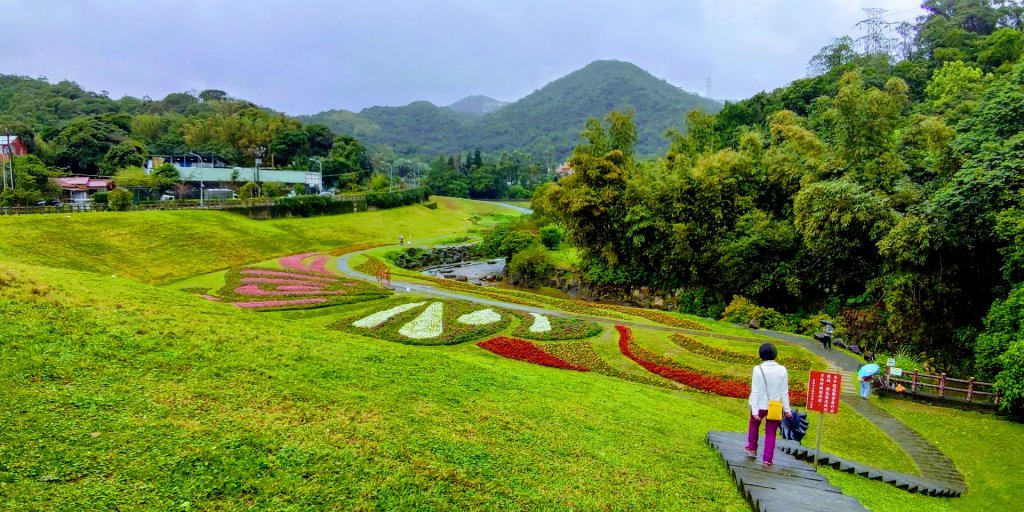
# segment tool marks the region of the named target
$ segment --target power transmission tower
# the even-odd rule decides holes
[[[711,77],[707,77],[705,82],[706,88],[706,99],[710,100],[711,98],[711,84],[712,82]]]
[[[857,23],[856,27],[861,28],[866,30],[867,34],[857,40],[863,44],[865,55],[880,54],[882,53],[889,54],[893,43],[892,38],[887,37],[886,33],[891,24],[882,17],[888,10],[880,8],[864,8],[867,18]]]

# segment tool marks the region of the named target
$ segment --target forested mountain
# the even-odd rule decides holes
[[[726,106],[717,115],[689,114],[687,134],[676,136],[669,151],[653,161],[635,158],[630,116],[612,112],[604,123],[588,123],[570,161],[575,173],[558,183],[545,185],[534,194],[534,210],[561,220],[579,248],[586,277],[597,284],[648,285],[675,293],[692,313],[726,316],[739,322],[758,317],[764,326],[793,330],[801,320],[813,330],[821,317],[836,321],[844,337],[870,349],[916,357],[920,366],[994,382],[1004,398],[1002,409],[1024,415],[1024,116],[1024,5],[1018,1],[925,0],[925,14],[905,30],[903,44],[877,45],[865,52],[851,38],[839,38],[811,60],[813,76]]]
[[[335,109],[299,119],[304,122],[322,123],[339,133],[351,133],[371,147],[387,146],[404,156],[434,157],[438,154],[450,154],[477,148],[490,152],[521,150],[548,161],[564,158],[579,141],[579,131],[589,118],[600,118],[611,110],[634,110],[638,133],[637,152],[642,155],[662,154],[670,144],[664,133],[669,128],[683,130],[686,112],[697,109],[715,113],[721,105],[679,89],[632,64],[616,61],[598,61],[553,82],[517,101],[480,116],[458,115],[486,103],[481,97],[470,97],[449,107],[437,107],[425,102],[418,102],[402,107],[374,107],[355,113]]]

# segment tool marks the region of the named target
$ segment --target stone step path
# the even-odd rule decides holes
[[[909,492],[939,497],[957,497],[961,496],[961,491],[949,487],[941,483],[912,475],[877,468],[822,452],[817,464],[831,467],[837,470],[867,478],[871,480],[880,481]],[[807,461],[813,464],[815,449],[797,445],[787,445],[779,448],[782,452],[787,453],[800,460]]]
[[[840,405],[850,407],[877,426],[882,431],[886,433],[912,460],[924,478],[944,486],[959,495],[967,491],[967,485],[962,475],[951,460],[942,451],[920,434],[874,403],[874,398],[864,400],[852,391],[853,375],[861,362],[839,350],[826,350],[817,342],[808,338],[785,333],[761,330],[760,333],[799,345],[823,357],[842,371],[849,386],[845,386]]]
[[[844,495],[840,489],[832,485],[810,465],[785,452],[775,454],[772,467],[764,467],[758,458],[747,455],[744,449],[746,442],[746,433],[710,431],[706,439],[707,443],[717,450],[737,484],[739,490],[755,512],[852,512],[869,510],[854,497]],[[793,441],[777,440],[776,448],[800,446]]]

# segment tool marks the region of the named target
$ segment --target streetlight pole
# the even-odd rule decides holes
[[[322,159],[315,158],[310,156],[309,160],[315,162],[319,165],[320,179],[320,185],[322,189],[323,183],[323,176]]]
[[[262,197],[262,189],[260,180],[259,175],[259,166],[262,161],[262,157],[265,150],[264,146],[259,146],[255,148],[256,157],[255,160],[255,175],[254,175],[258,189],[259,196]]]
[[[202,157],[196,153],[190,152],[189,154],[197,157],[198,161],[197,165],[200,175],[200,207],[204,207],[204,184],[202,172]]]

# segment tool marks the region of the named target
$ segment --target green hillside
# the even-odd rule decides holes
[[[330,326],[418,295],[315,309],[278,312],[253,312],[196,297],[185,286],[152,286],[228,267],[272,265],[280,255],[391,240],[398,229],[419,243],[433,236],[438,243],[508,218],[510,211],[500,206],[440,198],[437,211],[415,206],[333,217],[258,222],[220,212],[174,212],[0,217],[0,355],[0,509],[5,510],[724,510],[750,510],[717,455],[703,440],[708,429],[745,429],[745,400],[692,391],[649,373],[620,355],[613,321],[635,322],[636,345],[705,371],[749,379],[749,368],[685,350],[633,310],[603,310],[611,316],[600,334],[582,341],[605,366],[592,372],[565,371],[502,358],[471,343],[427,348],[375,339],[384,331],[353,335]],[[1022,426],[974,413],[889,401],[884,407],[939,444],[965,472],[971,491],[959,501],[911,495],[876,482],[829,477],[876,510],[1000,510],[1013,499],[1024,458],[982,446],[992,439],[1020,439]],[[915,473],[912,461],[880,430],[848,407],[829,419],[824,449],[881,467]],[[497,295],[577,311],[580,305],[524,292],[489,289]],[[748,352],[760,342],[700,337],[700,342],[723,350]],[[782,346],[779,357],[812,358],[802,347]],[[967,424],[978,425],[983,435],[963,435]],[[722,331],[719,323],[693,318]]]
[[[400,235],[411,241],[420,241],[472,227],[469,217],[474,214],[515,216],[520,213],[499,206],[454,199],[440,198],[441,208],[434,210],[420,206],[342,215],[266,221],[255,221],[240,215],[214,211],[166,211],[134,212],[129,215],[114,213],[92,213],[85,215],[0,216],[0,260],[118,275],[124,278],[158,284],[242,264],[300,252],[371,243],[395,243]]]
[[[389,146],[399,154],[429,157],[480,148],[487,152],[523,150],[534,155],[550,158],[565,158],[578,142],[579,133],[588,118],[602,118],[611,110],[633,110],[638,131],[638,153],[642,155],[663,154],[669,146],[664,134],[669,127],[683,130],[686,112],[697,109],[716,113],[721,105],[679,89],[630,63],[615,61],[597,61],[547,85],[524,98],[482,115],[466,113],[467,109],[478,113],[488,97],[470,97],[450,107],[438,107],[426,102],[416,102],[403,107],[374,107],[355,113],[335,109],[299,119],[304,122],[324,124],[337,133],[351,133],[370,146]]]

